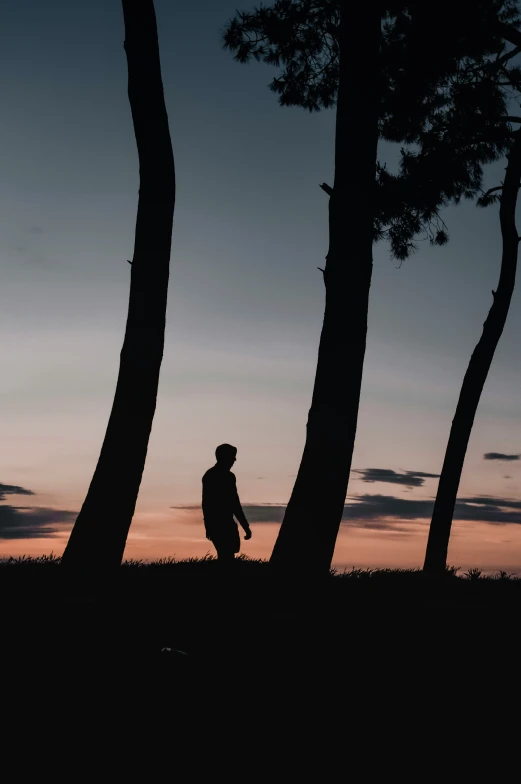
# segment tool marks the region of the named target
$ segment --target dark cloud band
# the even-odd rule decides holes
[[[353,496],[345,506],[342,520],[343,524],[352,525],[362,524],[366,527],[395,530],[398,523],[416,520],[431,520],[434,499],[423,500],[383,495],[364,494],[359,496]],[[521,524],[521,501],[484,496],[457,499],[454,516],[454,520],[481,522],[493,524]],[[251,523],[279,523],[283,521],[286,505],[266,504],[243,505],[246,516]]]
[[[5,540],[39,538],[49,537],[57,532],[53,526],[60,523],[72,523],[78,514],[72,511],[37,507],[16,506],[8,504],[0,504],[0,538]],[[8,495],[19,496],[17,495],[33,496],[35,492],[19,486],[0,484],[0,502]]]
[[[17,507],[9,505],[0,505],[0,539],[15,539],[42,538],[51,536],[58,531],[53,526],[57,524],[74,522],[78,512],[40,507]]]

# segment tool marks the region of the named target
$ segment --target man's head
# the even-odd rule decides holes
[[[216,448],[215,453],[216,459],[218,464],[226,468],[230,469],[236,460],[237,448],[229,444],[221,444]]]

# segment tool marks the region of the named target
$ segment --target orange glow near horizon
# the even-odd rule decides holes
[[[364,526],[362,521],[341,525],[332,566],[340,570],[355,568],[416,568],[422,565],[428,530],[428,521],[399,522],[400,531],[393,530],[391,520],[390,529],[380,530]],[[127,543],[125,558],[150,561],[171,556],[177,560],[215,554],[213,546],[205,537],[200,509],[176,510],[166,513],[136,513]],[[521,573],[521,528],[516,524],[502,525],[468,521],[456,521],[453,525],[448,562],[464,571],[475,566],[490,574],[505,570],[511,573]],[[46,538],[4,540],[0,542],[0,557],[18,556],[61,555],[68,538],[69,526],[56,526],[57,533]],[[241,552],[251,558],[269,559],[280,526],[275,523],[252,523],[253,537],[247,543],[241,538]]]

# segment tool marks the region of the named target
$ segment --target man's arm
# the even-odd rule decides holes
[[[202,507],[203,519],[205,530],[207,540],[212,540],[212,536],[213,532],[209,522],[211,515],[210,505],[208,502],[208,490],[207,490],[205,478],[203,476],[202,489]]]
[[[205,517],[203,512],[203,520],[205,529],[206,537],[209,541],[213,539],[213,530],[208,521],[207,517]]]
[[[203,514],[203,521],[205,530],[206,538],[210,540],[212,539],[211,534],[210,528],[208,524],[207,523],[207,519],[206,519]]]
[[[246,534],[245,539],[247,540],[251,538],[251,530],[247,519],[242,508],[238,494],[236,486],[236,480],[234,475],[233,478],[234,488],[233,509],[233,513],[235,517],[244,530]]]

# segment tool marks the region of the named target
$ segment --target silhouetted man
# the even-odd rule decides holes
[[[234,516],[245,531],[245,540],[249,540],[252,536],[249,524],[242,509],[236,486],[236,477],[230,470],[236,459],[237,449],[229,444],[221,444],[215,451],[217,463],[205,473],[202,479],[202,508],[207,538],[213,543],[217,551],[218,560],[224,564],[234,562],[235,554],[240,551],[240,540],[238,528]]]

